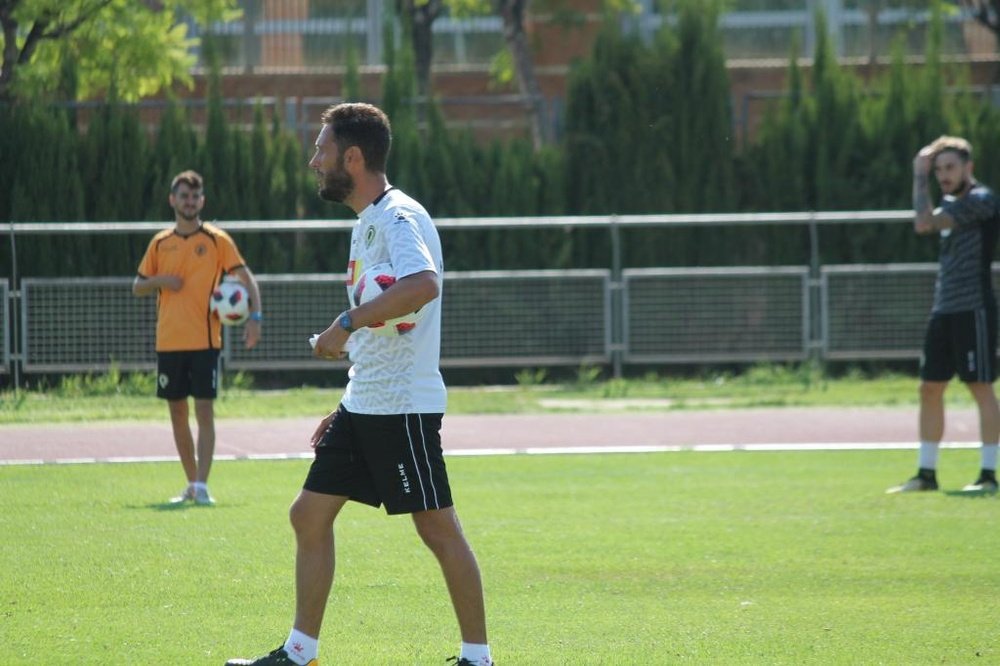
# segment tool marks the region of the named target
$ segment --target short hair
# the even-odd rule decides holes
[[[365,103],[341,103],[327,108],[322,115],[322,122],[331,128],[333,138],[342,154],[348,147],[356,146],[360,149],[365,160],[366,169],[371,172],[385,172],[392,139],[391,124],[386,114],[376,106]]]
[[[935,158],[940,154],[944,152],[953,152],[957,154],[963,162],[968,162],[972,160],[973,150],[971,144],[965,138],[943,135],[932,142],[931,147]]]
[[[174,177],[171,183],[170,193],[176,193],[180,185],[184,184],[193,190],[203,190],[203,180],[200,174],[192,170],[185,170]]]

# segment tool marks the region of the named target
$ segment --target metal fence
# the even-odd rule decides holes
[[[447,272],[443,303],[442,366],[476,368],[601,365],[620,375],[624,367],[663,364],[746,363],[765,361],[918,359],[937,268],[935,264],[820,265],[819,226],[910,221],[909,211],[862,211],[858,212],[532,218],[481,218],[437,220],[442,234],[491,229],[520,233],[553,227],[603,229],[609,233],[610,266],[606,269]],[[124,370],[148,370],[154,366],[155,298],[135,298],[131,293],[132,276],[96,278],[23,278],[0,279],[0,374],[59,372],[101,372],[115,365]],[[652,227],[751,226],[760,224],[808,226],[810,242],[809,257],[800,265],[771,267],[623,268],[623,233]],[[264,339],[253,351],[242,348],[238,329],[226,329],[224,360],[228,368],[239,370],[306,370],[330,367],[312,357],[307,338],[325,328],[346,303],[341,274],[259,274],[267,317]],[[89,234],[122,233],[146,235],[163,227],[163,223],[8,223],[12,254],[16,257],[15,237],[22,234],[70,233]],[[351,221],[224,222],[230,232],[301,233],[348,233]]]

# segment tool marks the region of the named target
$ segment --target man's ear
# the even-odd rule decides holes
[[[365,166],[365,160],[362,152],[358,146],[354,145],[349,147],[344,153],[344,160],[345,166],[349,165],[360,170],[364,170]]]

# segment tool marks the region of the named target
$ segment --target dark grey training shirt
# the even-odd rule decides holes
[[[1000,223],[1000,201],[988,187],[976,183],[970,191],[961,197],[945,196],[940,208],[952,217],[956,224],[955,228],[941,232],[940,247],[940,266],[935,287],[934,302],[932,312],[936,314],[966,311],[995,305],[990,269],[997,242]]]

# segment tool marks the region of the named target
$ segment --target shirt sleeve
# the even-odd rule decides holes
[[[156,246],[158,241],[155,237],[149,244],[143,257],[141,260],[137,270],[138,275],[147,278],[157,275],[157,257]]]
[[[223,232],[219,234],[219,257],[222,268],[228,273],[235,269],[247,265],[235,243],[227,233]]]
[[[996,219],[997,213],[997,199],[989,190],[974,189],[965,196],[955,199],[946,200],[941,206],[942,211],[951,216],[957,227],[965,227],[973,224],[989,222]]]
[[[391,262],[398,278],[430,270],[436,273],[437,269],[431,252],[423,235],[422,224],[431,224],[430,221],[412,211],[399,210],[395,213],[386,230],[387,244]]]

